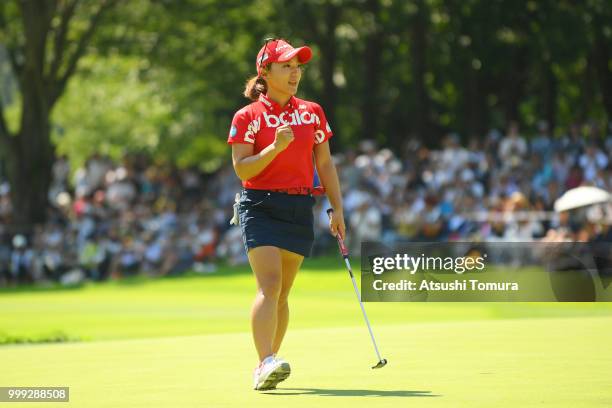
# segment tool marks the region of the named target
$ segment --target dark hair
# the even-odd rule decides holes
[[[253,76],[247,80],[245,87],[244,93],[243,93],[246,98],[252,101],[257,101],[261,93],[265,94],[267,91],[267,82],[263,77],[259,76]]]

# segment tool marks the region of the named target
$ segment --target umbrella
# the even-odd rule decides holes
[[[612,199],[612,195],[605,190],[596,187],[588,186],[582,186],[580,187],[574,188],[567,191],[559,198],[554,202],[554,209],[556,212],[560,212],[596,204],[608,202]]]

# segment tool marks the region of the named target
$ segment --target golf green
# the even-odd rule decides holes
[[[337,259],[308,261],[295,283],[291,299],[292,321],[280,354],[292,364],[293,373],[276,391],[260,392],[252,391],[251,375],[256,359],[249,331],[248,310],[255,287],[252,278],[246,268],[224,268],[214,275],[152,280],[142,279],[89,285],[75,290],[7,291],[0,292],[0,333],[17,338],[42,338],[55,332],[88,341],[57,344],[0,345],[0,386],[70,386],[70,403],[31,403],[27,406],[119,407],[335,407],[345,404],[352,407],[610,407],[612,402],[612,305],[605,303],[566,304],[544,303],[405,303],[365,304],[382,354],[390,363],[379,371],[370,369],[377,361],[348,276],[338,265]]]

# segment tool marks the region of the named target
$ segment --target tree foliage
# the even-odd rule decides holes
[[[575,121],[595,120],[603,123],[612,119],[612,8],[607,0],[522,0],[408,0],[302,0],[294,2],[279,0],[220,1],[206,0],[134,0],[126,3],[113,0],[8,0],[0,3],[0,147],[11,183],[25,183],[19,176],[41,181],[27,187],[41,192],[33,195],[17,191],[29,206],[24,219],[40,219],[33,202],[41,199],[48,184],[49,167],[56,151],[69,154],[77,165],[95,150],[118,157],[126,151],[146,151],[159,159],[212,170],[229,157],[225,141],[231,117],[236,110],[249,102],[241,96],[246,79],[255,73],[255,56],[265,37],[272,35],[287,38],[296,45],[309,44],[316,53],[300,85],[300,96],[318,101],[324,107],[336,134],[332,146],[335,150],[353,146],[362,138],[372,138],[397,149],[414,137],[434,146],[447,131],[457,131],[464,137],[483,137],[490,127],[504,128],[510,119],[518,121],[529,133],[540,119],[548,120],[558,134]]]

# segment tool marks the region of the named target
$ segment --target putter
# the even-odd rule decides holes
[[[373,332],[370,325],[365,309],[361,300],[360,294],[355,280],[349,260],[348,250],[344,244],[343,239],[338,232],[336,236],[338,243],[339,249],[343,257],[350,276],[352,281],[353,286],[358,300],[366,323],[368,328],[369,332],[377,357],[379,361],[372,369],[376,369],[384,367],[387,363],[386,359],[381,358],[374,336]],[[333,212],[333,208],[329,208],[327,211],[328,216],[330,219]]]

